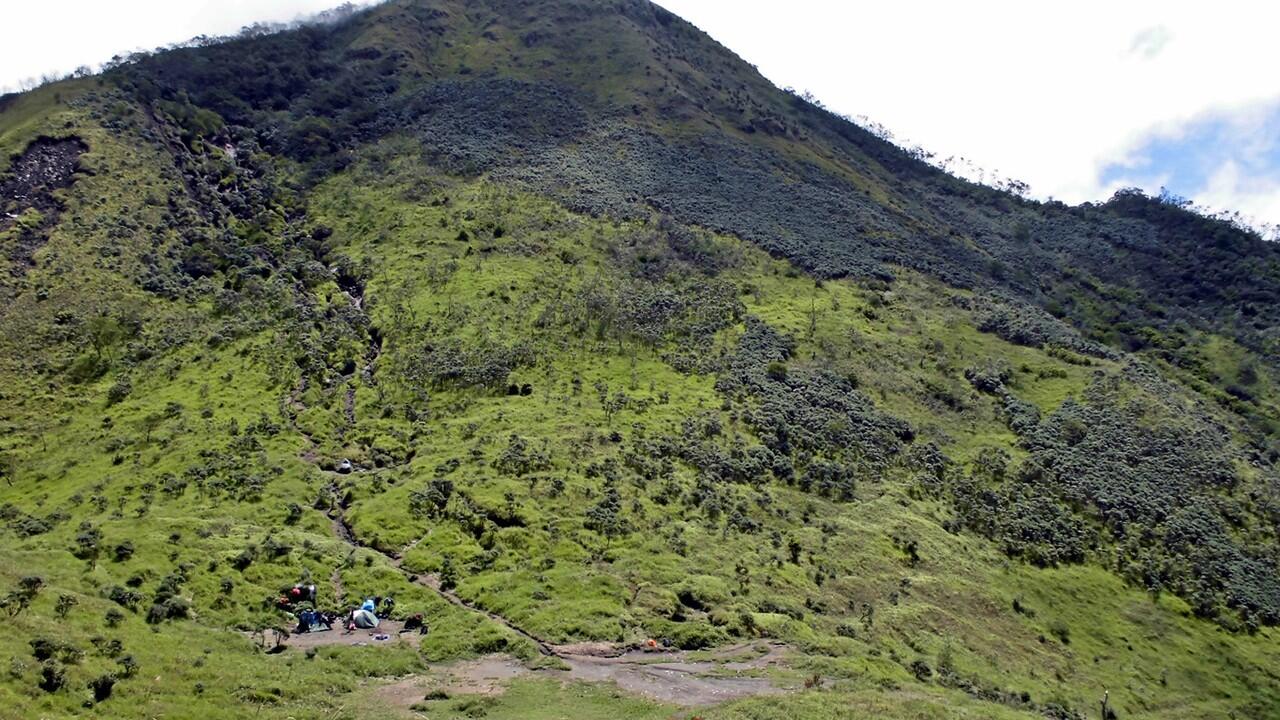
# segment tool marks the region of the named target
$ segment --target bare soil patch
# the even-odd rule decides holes
[[[76,137],[58,139],[41,137],[31,143],[22,154],[15,157],[7,173],[0,174],[0,232],[10,229],[26,211],[33,209],[40,213],[41,220],[33,227],[24,227],[8,252],[9,258],[13,263],[11,274],[22,275],[31,264],[35,252],[45,242],[49,231],[56,223],[63,207],[53,191],[70,186],[74,181],[79,158],[89,147]]]
[[[430,672],[405,678],[378,688],[375,695],[391,706],[407,709],[430,693],[442,692],[450,696],[475,694],[500,695],[512,680],[524,677],[557,679],[563,682],[613,683],[623,692],[659,702],[686,707],[708,706],[748,696],[783,693],[792,689],[767,676],[768,669],[785,665],[788,649],[783,644],[760,642],[732,646],[705,653],[634,650],[602,654],[617,649],[600,643],[557,646],[557,655],[562,664],[562,668],[529,668],[510,656],[495,655],[433,667]],[[598,654],[568,654],[569,647]]]

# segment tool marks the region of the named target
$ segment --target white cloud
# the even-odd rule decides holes
[[[1168,28],[1162,25],[1158,25],[1143,30],[1136,35],[1131,44],[1130,51],[1149,59],[1156,57],[1172,39],[1172,35]]]
[[[1247,218],[1275,223],[1280,216],[1280,179],[1273,175],[1260,175],[1247,172],[1235,161],[1227,160],[1211,174],[1205,185],[1195,193],[1196,200],[1210,208],[1237,211]]]

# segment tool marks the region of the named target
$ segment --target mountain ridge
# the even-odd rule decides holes
[[[788,649],[764,681],[786,691],[697,710],[704,717],[839,717],[855,710],[887,717],[1092,717],[1105,687],[1115,714],[1144,717],[1268,716],[1280,701],[1274,674],[1280,480],[1276,470],[1276,248],[1244,230],[1132,192],[1080,208],[1036,202],[953,178],[848,122],[781,90],[695,28],[648,2],[432,2],[390,2],[334,23],[166,51],[14,98],[0,113],[0,150],[13,168],[42,168],[51,188],[5,194],[3,346],[3,580],[15,632],[0,643],[14,661],[0,696],[24,713],[290,715],[386,715],[529,717],[544,705],[592,716],[666,717],[695,710],[532,673],[489,698],[430,696],[432,674],[466,657],[507,651],[538,669],[539,644],[638,647],[655,637],[723,667],[723,648],[767,640]],[[400,612],[426,614],[433,630],[415,643],[264,654],[245,638],[286,622],[273,603],[279,587],[311,579],[326,601],[393,594]],[[72,175],[59,174],[39,137],[81,143]],[[415,682],[420,696],[404,704],[351,674]],[[149,690],[134,675],[139,667],[168,676]]]

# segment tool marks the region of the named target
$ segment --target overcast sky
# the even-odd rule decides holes
[[[661,4],[694,23],[754,65],[777,84],[810,91],[834,111],[872,119],[889,128],[901,142],[920,145],[941,157],[962,156],[986,169],[1030,183],[1034,195],[1074,202],[1105,199],[1118,187],[1135,184],[1155,193],[1162,187],[1218,209],[1238,209],[1260,221],[1280,224],[1280,4],[1249,0],[1218,0],[1212,3],[1171,0],[1087,0],[1055,4],[1020,0],[901,0],[870,3],[817,0],[659,0]],[[5,3],[0,16],[0,87],[17,85],[23,78],[100,62],[119,52],[167,44],[201,34],[226,34],[256,20],[287,20],[335,5],[335,0],[47,0]]]

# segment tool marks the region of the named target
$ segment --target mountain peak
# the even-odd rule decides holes
[[[11,619],[0,649],[14,659],[0,689],[20,715],[340,717],[531,717],[549,707],[573,717],[1092,717],[1260,717],[1275,716],[1280,533],[1280,256],[1254,233],[1126,190],[1104,204],[1043,203],[953,177],[846,119],[779,88],[702,32],[650,2],[396,0],[308,25],[142,55],[109,70],[0,100],[0,380],[0,602]]]

